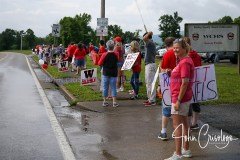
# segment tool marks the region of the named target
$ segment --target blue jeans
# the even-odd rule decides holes
[[[103,84],[102,82],[103,86],[103,96],[106,97],[108,96],[109,86],[110,86],[112,94],[111,93],[112,97],[116,97],[117,95],[117,91],[116,87],[117,77],[113,77],[105,76],[103,74],[102,78]]]
[[[136,72],[133,72],[130,83],[131,83],[131,85],[134,91],[135,95],[138,95],[139,91],[139,77],[140,73]]]

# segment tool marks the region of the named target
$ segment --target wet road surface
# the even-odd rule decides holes
[[[39,160],[61,160],[63,157],[51,126],[45,109],[42,102],[27,64],[25,56],[20,54],[10,54],[12,53],[5,54],[1,53],[0,62],[0,160],[33,160],[31,159]]]

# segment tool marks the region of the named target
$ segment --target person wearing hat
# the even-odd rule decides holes
[[[102,66],[103,72],[102,78],[103,92],[102,91],[103,97],[103,107],[105,107],[109,106],[109,102],[108,104],[107,99],[109,88],[110,87],[113,101],[113,105],[111,106],[116,107],[120,105],[116,102],[117,91],[116,86],[117,77],[118,73],[118,68],[117,64],[118,62],[118,58],[116,54],[113,52],[115,44],[113,40],[109,40],[106,44],[108,51],[109,52],[103,53],[98,63],[99,66]]]

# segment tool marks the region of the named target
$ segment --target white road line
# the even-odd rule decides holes
[[[25,55],[27,63],[32,75],[36,85],[39,93],[44,105],[49,118],[51,124],[57,139],[61,150],[63,154],[64,159],[67,160],[76,160],[76,159],[72,150],[68,142],[63,130],[58,122],[58,121],[54,113],[50,103],[43,89],[40,84],[40,83],[37,78],[31,66],[30,65],[29,61],[27,57]]]

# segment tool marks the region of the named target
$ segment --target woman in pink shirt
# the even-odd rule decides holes
[[[177,65],[173,70],[171,73],[170,82],[170,87],[172,103],[171,114],[172,114],[174,131],[173,136],[175,140],[175,146],[176,150],[173,155],[173,156],[168,159],[169,160],[181,159],[183,155],[183,157],[191,157],[192,155],[190,150],[189,149],[189,142],[187,138],[188,134],[189,125],[188,120],[188,114],[191,98],[192,100],[192,88],[194,76],[194,65],[192,59],[188,56],[189,46],[183,39],[176,39],[173,44],[173,49],[176,56],[178,60]]]

